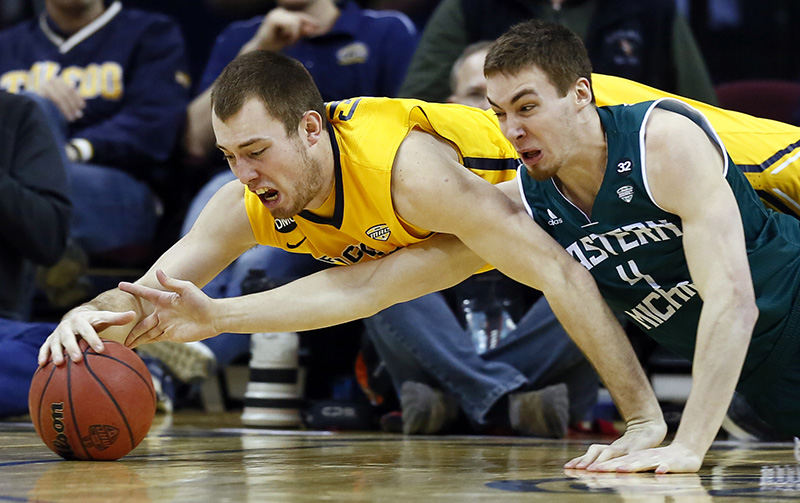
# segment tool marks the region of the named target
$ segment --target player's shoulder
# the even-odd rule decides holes
[[[692,110],[690,106],[677,100],[669,100],[670,107],[660,106],[664,101],[653,104],[645,125],[647,142],[649,145],[654,140],[666,144],[678,144],[685,141],[696,141],[703,138],[705,134],[697,122],[700,119],[692,119],[689,115],[693,113],[699,118],[703,117],[698,111]]]

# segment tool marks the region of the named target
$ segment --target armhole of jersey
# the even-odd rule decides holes
[[[699,111],[685,102],[672,98],[662,98],[653,102],[648,109],[643,119],[639,134],[640,152],[640,161],[642,180],[648,196],[653,204],[661,210],[667,212],[655,200],[652,193],[647,176],[646,163],[645,138],[646,126],[651,113],[656,107],[683,114],[697,124],[715,143],[723,157],[723,178],[727,176],[727,172],[729,167],[729,157],[726,149],[721,139],[707,118]]]
[[[523,171],[524,165],[520,163],[520,165],[517,169],[517,177],[516,175],[517,184],[520,194],[521,199],[529,216],[533,219],[534,217],[532,210],[525,195],[522,178],[523,178]]]

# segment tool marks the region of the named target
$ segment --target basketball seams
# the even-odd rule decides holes
[[[78,424],[72,397],[71,374],[71,369],[73,362],[68,357],[67,362],[67,390],[69,405],[69,412],[72,417],[76,435],[78,437],[73,443],[80,444],[89,460],[94,460],[94,459],[83,444],[80,437],[80,429]]]
[[[106,394],[113,404],[122,419],[129,434],[131,449],[135,448],[134,434],[125,414],[116,399],[104,383],[95,373],[92,369],[87,358],[83,358],[88,372],[103,389]]]
[[[42,428],[42,404],[44,401],[45,394],[49,385],[54,374],[56,369],[56,365],[52,362],[52,367],[50,373],[40,393],[38,406],[37,407],[37,418],[38,428],[39,432],[45,432]],[[41,366],[37,371],[37,372],[42,370]],[[42,433],[39,434],[42,435]]]
[[[151,381],[146,378],[136,369],[132,366],[126,362],[116,357],[108,355],[101,353],[91,352],[93,353],[85,353],[88,355],[110,359],[126,367],[132,371],[135,375],[141,379],[151,393],[151,397],[153,401],[153,407],[155,408],[157,404],[157,399]]]

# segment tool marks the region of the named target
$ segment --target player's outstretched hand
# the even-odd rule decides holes
[[[563,466],[568,469],[587,469],[612,459],[619,458],[633,452],[651,448],[660,444],[665,437],[667,429],[663,419],[655,420],[632,421],[628,423],[625,433],[611,444],[592,444],[585,454],[571,460]]]
[[[51,356],[53,361],[57,366],[64,363],[64,351],[65,349],[75,363],[83,357],[78,345],[78,337],[85,339],[90,346],[97,352],[103,352],[103,345],[98,333],[111,326],[121,326],[132,322],[137,314],[133,311],[121,312],[99,311],[83,307],[79,307],[68,312],[40,348],[38,358],[38,364],[43,367]]]
[[[586,467],[588,471],[611,472],[627,472],[654,471],[658,474],[673,473],[694,473],[700,469],[703,457],[685,446],[674,443],[668,446],[636,451],[629,454],[606,461],[593,463]]]
[[[131,331],[124,342],[127,347],[135,347],[141,344],[163,340],[178,342],[186,342],[200,340],[217,335],[212,326],[211,299],[191,282],[171,278],[159,269],[156,274],[158,280],[165,290],[156,289],[137,284],[126,282],[119,283],[120,289],[152,304],[153,312],[140,321]]]

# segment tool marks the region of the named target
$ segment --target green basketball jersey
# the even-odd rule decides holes
[[[539,182],[532,179],[522,167],[518,178],[530,215],[593,275],[603,296],[614,311],[623,314],[664,346],[691,360],[694,352],[696,333],[702,302],[690,276],[683,249],[681,219],[663,210],[654,203],[649,190],[644,147],[644,125],[651,110],[657,107],[683,114],[702,127],[714,142],[724,148],[708,122],[699,112],[679,100],[663,99],[629,106],[623,105],[597,108],[607,137],[608,159],[603,181],[589,217],[563,196],[552,179]],[[786,345],[780,342],[788,330],[786,321],[794,306],[800,285],[800,220],[765,208],[743,174],[726,155],[724,174],[736,197],[742,217],[748,257],[760,312],[742,374],[744,381],[765,362],[776,362]]]

